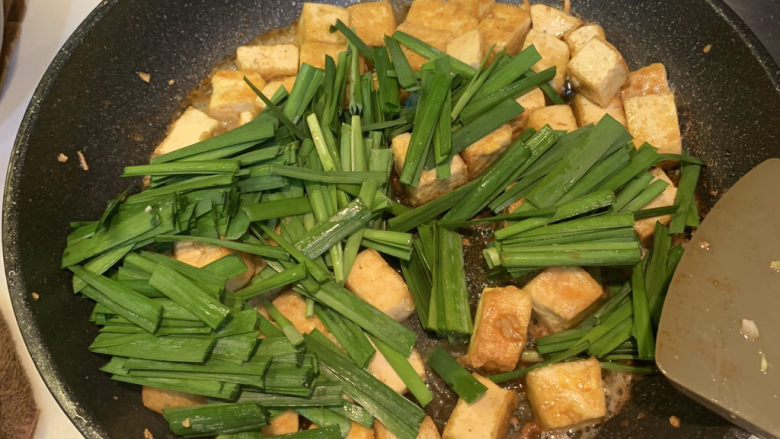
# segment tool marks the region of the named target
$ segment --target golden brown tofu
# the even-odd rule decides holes
[[[418,434],[416,439],[442,439],[433,420],[430,416],[426,416],[419,427]],[[392,433],[379,421],[375,420],[374,424],[374,428],[376,439],[398,439],[397,436]]]
[[[602,287],[592,278],[588,272],[579,267],[551,267],[544,270],[522,288],[530,295],[533,303],[533,310],[541,322],[552,332],[558,332],[572,327],[577,324],[589,314],[599,303],[603,295]]]
[[[357,423],[352,421],[351,424],[350,429],[346,438],[347,439],[375,439],[375,433],[373,428],[367,428]]]
[[[535,4],[530,7],[533,28],[559,38],[565,34],[581,26],[583,22],[579,19],[560,10],[543,4]]]
[[[212,92],[208,107],[209,115],[217,119],[227,122],[237,122],[242,112],[248,112],[254,115],[258,113],[262,106],[262,101],[244,81],[245,76],[259,89],[263,88],[266,82],[259,73],[247,73],[230,70],[223,70],[215,73],[211,78]]]
[[[164,409],[171,408],[196,406],[206,404],[206,399],[204,396],[196,395],[169,390],[146,386],[142,386],[142,400],[145,407],[157,413],[162,414]]]
[[[586,25],[579,27],[564,34],[564,40],[568,45],[572,56],[576,54],[579,50],[593,38],[598,38],[606,41],[606,37],[603,28],[598,25],[592,24],[590,25]]]
[[[600,366],[598,360],[591,358],[586,360],[559,363],[539,368],[529,372],[526,378],[527,395],[533,411],[536,423],[544,430],[562,429],[598,423],[606,414],[606,405]]]
[[[525,203],[526,199],[522,197],[513,202],[505,209],[505,213],[509,214],[515,211],[521,206]]]
[[[473,29],[449,41],[446,47],[446,53],[454,58],[459,60],[467,64],[476,69],[480,67],[483,58],[486,50],[485,41],[481,32],[477,29]]]
[[[567,72],[573,87],[580,93],[600,106],[607,106],[609,102],[620,90],[628,77],[628,66],[619,51],[609,43],[598,38],[592,38],[572,57],[567,66]]]
[[[547,69],[551,67],[556,67],[556,73],[554,78],[550,81],[550,85],[559,93],[563,91],[567,70],[567,63],[569,63],[569,50],[568,45],[559,39],[543,32],[531,29],[528,33],[523,44],[523,49],[533,45],[542,57],[532,68],[533,71],[539,72]]]
[[[292,44],[280,44],[276,45],[252,45],[239,47],[236,52],[236,63],[241,71],[258,73],[265,79],[275,79],[280,77],[295,76],[297,73],[299,65],[299,52],[298,47]]]
[[[461,35],[466,32],[477,27],[479,21],[475,16],[460,8],[457,4],[443,0],[414,0],[411,5],[405,21],[430,28],[446,31],[454,35]]]
[[[281,87],[285,88],[289,95],[290,91],[291,92],[295,82],[296,76],[291,76],[280,79],[268,82],[265,87],[262,88],[261,91],[264,95],[270,99],[278,90]]]
[[[571,108],[566,104],[543,107],[533,111],[528,117],[528,121],[527,126],[538,131],[546,125],[548,125],[555,130],[564,130],[570,132],[578,128],[577,123]]]
[[[671,93],[668,82],[666,69],[662,63],[654,63],[629,73],[626,81],[621,90],[621,95],[624,100],[639,96],[656,95]]]
[[[156,148],[151,157],[154,157],[174,151],[193,144],[211,137],[214,132],[219,126],[219,121],[212,118],[203,112],[193,107],[188,107],[182,115],[169,127],[167,136]]]
[[[279,295],[272,303],[278,310],[283,315],[291,322],[299,333],[306,334],[316,329],[327,335],[329,332],[320,319],[316,315],[308,318],[306,316],[304,299],[297,293],[291,290],[287,290]]]
[[[370,46],[380,46],[384,45],[384,35],[391,36],[396,26],[395,17],[391,5],[385,1],[374,2],[358,3],[351,5],[347,8],[350,15],[350,22],[358,37]]]
[[[347,27],[351,27],[350,14],[346,8],[328,4],[314,3],[304,2],[302,8],[297,27],[298,37],[298,42],[301,46],[307,42],[316,41],[340,45],[346,45],[346,38],[339,32],[330,33],[330,26],[335,25],[337,20],[341,20]]]
[[[450,2],[458,6],[469,14],[474,16],[478,18],[482,18],[486,14],[488,13],[495,3],[495,0],[451,0]]]
[[[617,96],[610,100],[606,107],[602,107],[594,103],[581,94],[577,94],[572,101],[572,108],[577,124],[581,127],[590,124],[597,124],[605,114],[608,114],[623,126],[627,124],[622,104],[622,100]]]
[[[403,191],[408,202],[413,206],[419,206],[450,192],[468,182],[468,170],[466,165],[459,155],[455,155],[451,161],[450,170],[451,174],[449,178],[441,180],[437,178],[435,170],[423,170],[417,187],[404,186]],[[394,168],[399,175],[402,169],[411,136],[409,133],[403,133],[393,138],[392,145],[394,160]]]
[[[408,34],[417,38],[442,51],[446,51],[447,43],[453,38],[453,34],[446,30],[437,29],[429,27],[406,20],[398,26],[397,30]],[[426,58],[422,56],[402,45],[401,45],[403,52],[409,62],[410,66],[413,70],[420,70],[423,64],[429,62]]]
[[[299,431],[299,415],[294,410],[289,409],[271,418],[269,425],[262,427],[261,431],[264,436],[269,436],[269,437],[295,433]]]
[[[500,439],[505,437],[512,412],[517,405],[518,400],[516,391],[501,388],[487,378],[474,373],[473,376],[481,383],[487,387],[487,391],[476,401],[470,404],[459,398],[442,434],[442,439]]]
[[[403,279],[383,258],[375,249],[365,249],[358,254],[347,277],[345,286],[351,291],[361,298],[398,321],[404,320],[414,311],[415,307],[410,291]]]
[[[529,13],[520,7],[507,4],[496,3],[482,19],[479,23],[478,28],[484,37],[486,46],[489,47],[495,45],[494,52],[497,53],[506,48],[508,54],[515,55],[519,50],[531,27],[531,18]]]
[[[200,268],[231,254],[238,254],[242,259],[247,268],[245,272],[233,278],[229,279],[226,283],[226,289],[230,291],[236,291],[242,288],[248,284],[259,269],[262,269],[265,265],[261,258],[244,253],[239,252],[219,246],[204,244],[192,241],[178,241],[174,243],[174,257],[179,261]]]
[[[406,385],[387,360],[385,356],[378,350],[377,350],[367,366],[368,371],[377,379],[398,393],[403,394],[408,390]],[[425,365],[418,351],[414,348],[407,359],[412,367],[420,378],[424,381],[426,380],[426,372]]]
[[[658,152],[662,154],[672,153],[678,155],[681,151],[681,135],[674,95],[670,93],[664,94],[651,94],[624,99],[623,103],[628,131],[634,138],[634,145],[639,147],[642,143],[646,142],[658,148]],[[664,165],[673,165],[672,161]]]
[[[513,286],[483,289],[475,317],[475,328],[470,340],[467,354],[460,360],[465,364],[473,368],[483,368],[488,371],[495,372],[506,372],[514,369],[526,344],[526,338],[532,310],[531,295]]]
[[[655,198],[642,208],[652,208],[669,206],[673,205],[676,197],[677,189],[673,183],[662,169],[653,167],[650,171],[655,177],[653,181],[660,179],[669,184],[662,193]],[[656,222],[660,221],[663,225],[668,225],[671,219],[671,215],[664,215],[664,216],[641,219],[636,221],[634,225],[634,229],[643,244],[649,245],[654,232]]]
[[[308,64],[314,67],[325,69],[325,56],[327,55],[333,58],[334,62],[338,60],[339,53],[347,50],[346,44],[335,43],[337,44],[315,41],[309,41],[302,44],[300,48],[300,65]]]
[[[545,106],[545,95],[539,87],[537,87],[515,99],[524,109],[522,113],[510,122],[513,132],[513,139],[520,135],[527,127],[528,117],[532,112]]]
[[[470,180],[476,178],[480,175],[509,147],[512,142],[512,129],[509,124],[505,124],[500,127],[481,139],[465,148],[461,153],[462,158],[468,168]]]

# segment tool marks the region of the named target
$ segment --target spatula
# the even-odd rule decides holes
[[[684,393],[743,428],[760,435],[780,438],[780,159],[768,159],[743,177],[723,195],[698,228],[689,243],[669,287],[659,325],[656,349],[656,364],[670,381]]]

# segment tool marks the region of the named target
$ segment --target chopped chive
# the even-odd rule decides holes
[[[293,123],[297,123],[302,116],[317,91],[324,80],[325,75],[323,71],[303,62],[300,68],[295,83],[283,111],[284,115],[288,117]]]
[[[309,199],[305,197],[292,198],[277,200],[263,202],[244,207],[245,212],[250,221],[260,221],[307,213],[312,211],[309,203]]]
[[[189,241],[198,242],[204,244],[219,246],[234,250],[269,258],[287,260],[289,255],[283,250],[272,246],[266,245],[237,242],[199,236],[167,235],[162,234],[155,237],[155,241],[162,242]]]
[[[447,334],[470,335],[473,329],[471,314],[468,301],[468,294],[465,271],[462,239],[460,234],[440,227],[436,227],[435,236],[436,246],[434,260],[433,281],[429,311],[429,326],[440,334]]]
[[[306,266],[307,272],[313,276],[318,281],[323,281],[329,278],[330,276],[327,270],[321,266],[312,259],[299,250],[295,246],[266,226],[260,225],[261,229],[272,239],[275,241],[296,260]]]
[[[432,401],[433,395],[424,382],[419,376],[409,362],[408,359],[378,339],[371,338],[375,345],[404,383],[423,408]]]
[[[663,180],[659,179],[654,181],[649,185],[638,195],[621,209],[622,211],[632,212],[640,209],[649,203],[663,192],[669,185],[669,183]]]
[[[388,71],[392,68],[387,48],[380,46],[376,47],[372,47],[372,55],[377,77],[379,99],[381,111],[386,115],[393,115],[398,114],[401,110],[401,106],[399,98],[399,85],[397,79],[388,75]]]
[[[438,59],[444,58],[448,60],[452,66],[453,71],[467,78],[471,78],[477,73],[475,69],[459,60],[451,57],[444,52],[422,41],[415,37],[400,31],[395,31],[391,37],[411,50],[432,61]]]
[[[355,115],[362,113],[362,91],[359,62],[359,54],[353,45],[349,42],[348,47],[349,68],[348,83],[347,82],[349,104],[348,106],[350,114]]]
[[[539,85],[540,88],[548,98],[549,98],[553,105],[563,105],[566,103],[555,90],[548,83],[544,83]]]
[[[500,66],[487,80],[474,96],[475,99],[479,99],[513,83],[532,68],[531,67],[542,58],[534,46],[530,46],[515,56],[508,57],[509,61]],[[496,64],[495,59],[493,64]]]
[[[616,200],[614,204],[613,209],[620,212],[626,205],[643,191],[650,183],[653,179],[653,175],[647,172],[645,172],[638,176],[627,184],[624,188],[617,193]]]
[[[505,48],[497,55],[495,60],[485,69],[487,63],[493,53],[494,44],[489,51],[486,52],[480,64],[479,73],[472,78],[458,98],[450,113],[450,119],[454,122],[458,117],[463,109],[482,86],[499,63],[495,61],[505,56]]]
[[[487,387],[478,381],[453,359],[451,355],[438,346],[433,352],[428,360],[429,365],[458,395],[461,398],[470,404],[476,401],[487,391]]]
[[[235,293],[241,299],[246,300],[294,283],[304,279],[307,275],[306,265],[301,263],[294,266],[260,281],[254,282]]]
[[[348,206],[324,221],[320,222],[303,237],[296,245],[303,253],[310,257],[316,257],[321,255],[331,247],[353,233],[362,228],[366,225],[371,216],[371,211],[360,198],[356,198]]]
[[[340,19],[337,19],[335,24],[330,27],[330,32],[338,31],[342,33],[349,43],[356,48],[362,56],[373,63],[373,54],[371,48],[357,36],[355,32],[344,24]]]
[[[121,177],[133,177],[150,175],[153,176],[178,175],[210,174],[229,173],[236,173],[239,168],[239,162],[236,160],[213,160],[209,161],[197,161],[175,162],[153,164],[147,165],[129,166],[125,167]]]
[[[274,136],[275,128],[273,121],[266,119],[256,118],[256,119],[242,126],[217,136],[204,140],[183,148],[155,157],[150,160],[152,164],[169,162],[215,151],[228,147],[245,144],[248,147],[258,144]]]
[[[303,337],[298,331],[289,319],[287,319],[270,301],[264,301],[263,303],[266,309],[269,313],[287,339],[295,346],[300,346],[303,342]]]
[[[399,45],[398,41],[390,37],[386,36],[384,38],[385,45],[390,55],[392,61],[395,74],[398,79],[400,86],[404,89],[408,91],[416,90],[419,86],[418,82],[405,55]]]
[[[491,93],[477,99],[473,99],[465,106],[460,115],[462,121],[467,124],[475,120],[481,115],[503,101],[510,99],[514,100],[515,98],[552,79],[555,75],[555,67],[551,67],[541,72],[528,74],[523,78],[516,81]]]
[[[669,233],[675,234],[684,232],[685,226],[698,226],[698,214],[696,202],[694,194],[701,169],[701,165],[691,164],[683,164],[681,171],[681,175],[674,204],[679,206],[678,210],[672,217],[669,227]]]
[[[89,346],[91,352],[117,356],[152,360],[200,363],[204,361],[215,344],[216,338],[208,336],[156,336],[149,334],[122,334],[100,333]]]
[[[320,306],[315,306],[315,313],[336,338],[347,353],[357,366],[361,367],[365,367],[373,356],[376,351],[358,325],[342,317],[334,311],[328,308]]]
[[[160,264],[155,269],[149,281],[151,285],[169,298],[195,315],[205,323],[215,329],[221,326],[228,317],[230,310],[207,293],[203,291],[187,277],[164,265]]]
[[[452,148],[453,154],[460,152],[469,146],[519,115],[524,111],[523,107],[513,99],[505,99],[479,115],[468,121],[464,121],[465,125],[452,134]]]
[[[411,230],[420,225],[427,222],[451,208],[466,194],[475,187],[476,182],[472,181],[436,199],[388,220],[387,224],[388,229],[403,232]]]
[[[265,409],[252,402],[229,404],[209,404],[191,407],[167,408],[163,410],[163,416],[174,434],[190,437],[234,433],[255,430],[269,423],[269,414]]]

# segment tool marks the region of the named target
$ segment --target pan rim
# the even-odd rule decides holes
[[[40,109],[45,103],[50,92],[59,79],[61,71],[67,66],[73,53],[89,35],[94,26],[110,13],[119,0],[109,0],[99,3],[69,37],[48,66],[33,94],[24,115],[12,148],[6,178],[3,199],[2,226],[2,247],[6,280],[13,310],[25,344],[41,377],[59,405],[77,429],[88,439],[100,439],[108,436],[69,394],[46,348],[42,343],[40,331],[34,320],[27,288],[21,275],[23,268],[16,256],[21,245],[16,238],[20,228],[18,212],[11,208],[19,198],[19,188],[17,183],[21,177],[21,164],[25,155],[30,136],[36,127]],[[753,57],[758,61],[776,92],[780,95],[780,70],[777,62],[744,21],[722,0],[704,0],[740,37],[750,50]]]

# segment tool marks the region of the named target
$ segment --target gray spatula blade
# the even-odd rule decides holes
[[[769,159],[753,169],[728,190],[706,217],[688,244],[668,291],[659,325],[656,347],[656,364],[669,380],[685,393],[735,423],[757,434],[780,437],[780,272],[773,263],[780,264],[780,159]],[[742,332],[742,319],[752,320],[758,326],[759,338],[750,340]]]

